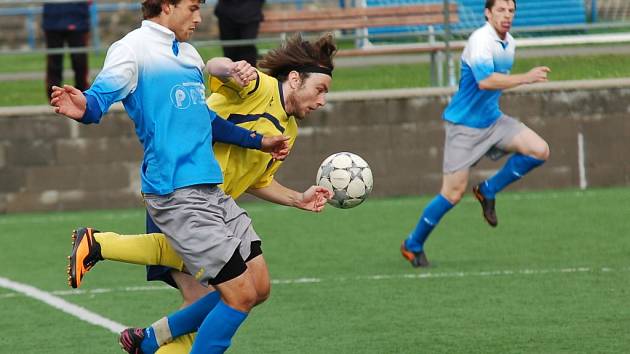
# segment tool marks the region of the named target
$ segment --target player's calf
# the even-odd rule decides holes
[[[98,261],[102,260],[100,244],[95,239],[93,234],[99,232],[90,227],[74,230],[72,234],[73,243],[72,244],[73,248],[70,256],[68,256],[69,263],[67,268],[68,280],[69,285],[73,288],[77,288],[79,287],[84,276]]]

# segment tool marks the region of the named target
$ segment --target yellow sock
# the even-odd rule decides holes
[[[94,233],[95,240],[101,245],[101,254],[104,259],[143,265],[161,265],[170,267],[181,271],[184,267],[182,259],[179,256],[171,247],[163,233],[158,233],[134,235],[121,235],[111,232]]]

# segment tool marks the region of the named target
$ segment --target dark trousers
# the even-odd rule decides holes
[[[69,48],[83,47],[87,47],[89,32],[77,31],[47,31],[45,34],[47,48],[62,48],[66,42]],[[52,86],[61,86],[63,69],[63,54],[51,54],[47,56],[46,83],[47,94],[49,98],[52,91]],[[87,53],[71,53],[71,63],[75,79],[75,87],[82,91],[88,89],[88,58]]]
[[[219,18],[219,24],[220,40],[254,39],[257,38],[260,22],[238,23],[226,18]],[[239,46],[223,46],[223,54],[234,61],[244,60],[253,66],[256,66],[257,56],[257,49],[255,45],[243,45]]]

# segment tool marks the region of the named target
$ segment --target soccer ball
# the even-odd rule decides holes
[[[335,207],[346,209],[354,207],[362,203],[368,196],[372,190],[373,186],[373,178],[371,170],[366,161],[357,155],[349,152],[340,152],[327,157],[322,163],[319,168],[316,179],[316,184],[331,190],[335,195],[327,202]]]

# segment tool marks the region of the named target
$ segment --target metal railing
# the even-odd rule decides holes
[[[431,81],[439,87],[444,83],[444,63],[448,72],[447,81],[451,86],[455,83],[454,62],[451,56],[451,46],[460,49],[471,30],[459,27],[438,26],[421,28],[414,27],[402,32],[388,33],[374,33],[370,31],[342,32],[335,33],[338,41],[353,41],[357,43],[365,43],[369,41],[376,43],[390,42],[395,40],[418,46],[445,43],[445,48],[431,53]],[[598,43],[630,43],[630,30],[625,33],[619,33],[621,29],[630,29],[630,23],[618,19],[617,22],[586,22],[579,24],[515,27],[511,32],[519,42],[519,47],[540,47],[570,44],[574,45]],[[92,47],[81,48],[39,49],[29,40],[29,48],[25,50],[0,50],[0,54],[18,54],[47,53],[100,52],[110,44],[101,43],[98,27],[99,14],[114,11],[140,11],[140,2],[115,2],[103,3],[94,1],[92,8]],[[283,40],[284,36],[277,36],[246,40],[221,41],[217,39],[192,41],[194,45],[200,48],[214,46],[234,46],[248,44],[277,44]],[[32,17],[41,14],[41,1],[26,1],[19,4],[27,3],[33,5],[28,7],[1,7],[1,5],[14,2],[0,0],[0,16],[21,15],[27,14]],[[600,13],[603,17],[602,6],[616,6],[615,0],[584,0],[590,4],[585,7],[585,15],[589,15],[595,20]],[[271,4],[289,4],[296,8],[300,8],[308,4],[313,6],[313,2],[296,0],[267,0]],[[326,4],[330,6],[341,6],[365,4],[365,1],[335,0]],[[441,3],[459,3],[458,0],[430,0]],[[629,8],[627,10],[630,16],[630,1],[625,0],[618,3]],[[205,6],[213,6],[216,1],[208,1]],[[30,24],[29,29],[34,31],[35,24]],[[547,3],[555,0],[543,0]],[[590,36],[588,32],[596,32]]]
[[[70,0],[25,0],[21,1],[11,0],[0,0],[0,17],[25,16],[26,48],[34,51],[38,46],[38,20],[42,12],[42,4],[46,2],[66,2]],[[622,22],[625,27],[630,26],[626,21],[630,21],[630,0],[583,0],[587,25],[593,25],[602,21],[612,28],[618,26],[610,21]],[[91,42],[93,48],[100,49],[103,44],[101,33],[99,29],[100,19],[106,14],[123,11],[139,12],[141,5],[139,1],[105,0],[93,0],[90,12],[91,26]],[[324,1],[302,0],[267,0],[268,5],[285,4],[298,9],[316,6],[355,6],[365,3],[365,0],[334,0]],[[439,3],[444,0],[383,0],[378,3],[393,4],[433,2]],[[556,31],[552,26],[540,26],[529,33],[542,33],[546,31]],[[563,29],[568,30],[584,30],[590,28],[602,28],[595,26],[583,26],[577,24],[572,27],[568,26]],[[215,5],[216,0],[207,0],[204,6],[211,7]],[[545,4],[551,4],[555,0],[541,0],[543,10]],[[460,14],[461,22],[466,22],[466,14]],[[460,4],[463,0],[448,0],[452,3]],[[417,35],[418,30],[410,29],[409,31]],[[514,32],[526,32],[522,29],[514,29]],[[380,33],[371,30],[369,34]],[[435,30],[441,31],[439,25]],[[454,29],[461,29],[456,25]],[[74,0],[78,1],[89,1],[87,0]],[[464,32],[468,32],[467,28]]]
[[[42,13],[42,4],[47,3],[84,2],[91,2],[90,11],[91,40],[94,48],[100,48],[101,42],[99,27],[99,19],[101,14],[120,11],[140,11],[141,5],[140,1],[126,2],[121,1],[109,2],[94,0],[26,0],[22,1],[8,0],[0,0],[0,17],[5,16],[26,16],[27,45],[29,49],[35,50],[37,46],[37,19]],[[302,9],[306,5],[315,1],[303,0],[265,0],[270,4],[288,4],[292,5],[297,9]],[[207,0],[203,6],[208,7],[212,7],[216,4],[217,0]],[[344,0],[335,0],[335,4],[340,7],[346,6]]]

